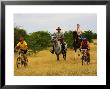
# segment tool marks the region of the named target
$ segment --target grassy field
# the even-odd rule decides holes
[[[60,61],[58,61],[56,60],[56,56],[55,54],[51,54],[49,50],[50,50],[50,48],[45,50],[41,51],[34,55],[28,56],[29,62],[29,64],[27,68],[21,67],[23,68],[17,69],[16,64],[16,62],[17,54],[14,55],[14,75],[17,76],[96,76],[97,74],[97,46],[92,43],[90,45],[91,51],[90,49],[91,63],[89,65],[85,64],[82,67],[81,60],[81,56],[77,56],[77,59],[74,59],[74,53],[72,49],[68,49],[67,54],[67,58],[66,62],[65,59],[64,61],[62,55],[60,55]]]

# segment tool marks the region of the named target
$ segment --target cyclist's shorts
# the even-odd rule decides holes
[[[27,50],[19,49],[22,51],[23,51],[24,54],[28,53],[27,52]]]

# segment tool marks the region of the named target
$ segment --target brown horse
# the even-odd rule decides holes
[[[76,31],[73,31],[73,48],[75,52],[75,58],[73,59],[76,59],[76,53],[78,49],[81,51],[80,48],[81,44],[81,40],[80,40],[78,35]]]

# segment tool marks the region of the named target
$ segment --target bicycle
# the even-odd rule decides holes
[[[20,50],[19,52],[19,56],[17,58],[16,64],[17,68],[23,67],[22,66],[23,64],[25,68],[28,64],[28,60],[26,56],[25,58],[24,52]]]
[[[82,61],[82,65],[83,65],[83,61],[87,63],[88,65],[90,62],[90,55],[88,55],[89,53],[88,54],[88,49],[81,49],[82,53],[82,59],[81,57]]]

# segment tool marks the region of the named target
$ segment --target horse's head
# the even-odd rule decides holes
[[[54,45],[57,46],[58,44],[58,40],[59,39],[55,38],[53,40]]]
[[[74,39],[78,39],[78,35],[76,31],[73,31],[73,37]]]
[[[79,38],[78,39],[78,35],[76,31],[73,31],[73,45],[74,49],[80,48],[81,42]]]

